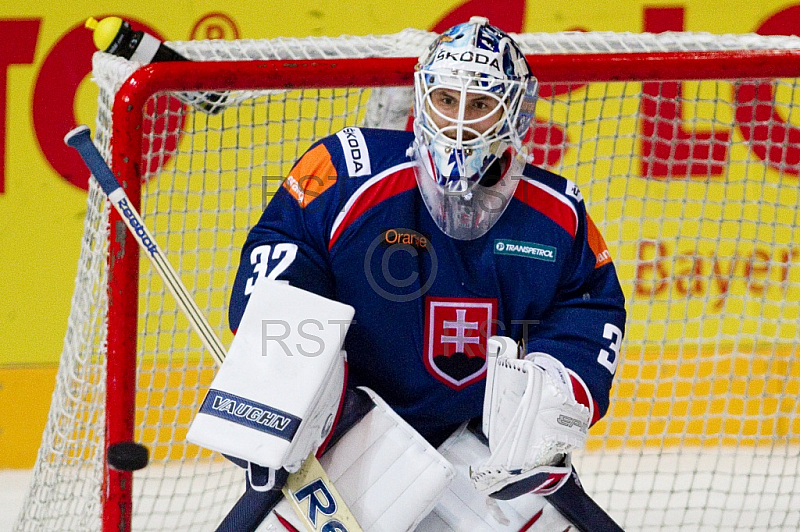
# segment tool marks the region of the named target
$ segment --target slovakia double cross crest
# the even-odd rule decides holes
[[[428,371],[439,381],[456,390],[460,390],[483,378],[487,367],[486,355],[488,338],[493,335],[497,312],[497,299],[463,298],[448,298],[426,297],[426,309],[424,362]]]

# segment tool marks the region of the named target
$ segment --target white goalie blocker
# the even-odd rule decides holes
[[[344,392],[345,360],[342,344],[355,311],[352,307],[291,286],[284,282],[260,279],[255,285],[233,342],[187,434],[187,440],[202,447],[275,470],[284,468],[291,472],[298,470],[309,454],[316,451],[331,431]]]

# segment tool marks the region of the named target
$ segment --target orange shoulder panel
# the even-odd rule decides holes
[[[283,186],[295,199],[302,208],[306,207],[317,197],[337,182],[337,172],[331,160],[330,154],[323,144],[319,145],[305,153],[292,169],[289,175],[284,181]]]
[[[596,260],[595,269],[611,262],[611,257],[603,237],[591,218],[587,212],[587,239],[590,247],[595,254]]]

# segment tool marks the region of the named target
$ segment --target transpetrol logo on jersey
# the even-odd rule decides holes
[[[494,245],[494,253],[502,255],[511,255],[541,260],[551,262],[555,262],[556,258],[556,248],[536,243],[502,239],[496,239]]]

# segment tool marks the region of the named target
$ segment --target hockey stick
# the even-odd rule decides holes
[[[564,485],[552,494],[543,497],[580,532],[624,532],[623,530],[589,494],[583,489],[576,471],[573,465],[572,471]],[[485,446],[489,447],[489,442],[483,432],[477,419],[469,423],[469,429]]]
[[[566,483],[554,493],[545,497],[549,503],[553,506],[565,517],[577,527],[580,532],[594,532],[598,531],[611,532],[624,532],[622,528],[599,506],[583,488],[573,467],[572,473]]]
[[[154,267],[189,320],[191,325],[217,364],[221,365],[225,357],[225,349],[205,317],[150,233],[137,210],[130,202],[127,195],[108,166],[92,140],[89,127],[82,125],[70,131],[64,138],[65,143],[78,151],[82,159],[143,250],[147,253]],[[361,532],[361,528],[314,455],[312,453],[300,470],[290,475],[282,489],[285,497],[310,532],[322,530],[335,530],[343,532]],[[314,481],[321,481],[332,496],[335,504],[325,519],[313,519],[319,509],[309,501],[308,511],[302,507],[302,498],[294,494]]]

